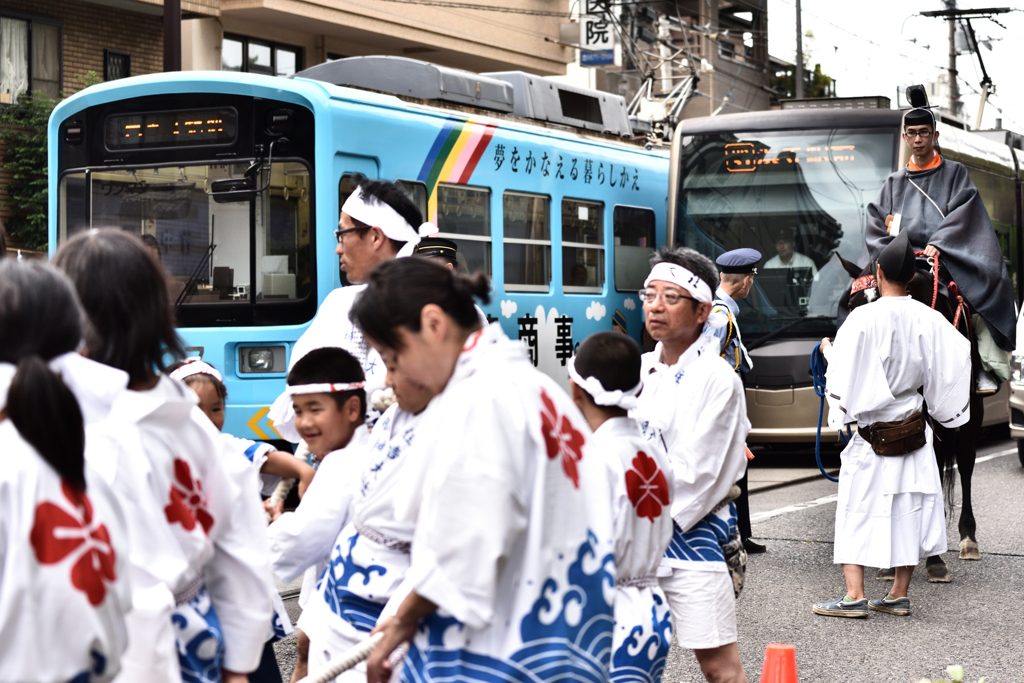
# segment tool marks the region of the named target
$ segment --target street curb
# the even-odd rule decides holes
[[[810,482],[825,478],[820,473],[783,482],[780,482],[760,487],[755,490],[750,490],[748,484],[748,489],[749,495],[752,495],[775,490],[797,484]],[[837,477],[839,473],[839,469],[827,471],[832,476]]]

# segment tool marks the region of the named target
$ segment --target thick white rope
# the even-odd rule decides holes
[[[342,654],[340,658],[330,663],[320,670],[309,675],[298,682],[300,683],[329,683],[340,675],[368,658],[377,644],[383,638],[384,632],[379,632]]]

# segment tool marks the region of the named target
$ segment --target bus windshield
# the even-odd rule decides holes
[[[677,203],[677,243],[693,248],[714,259],[723,252],[747,246],[762,253],[751,294],[740,302],[739,324],[746,343],[770,333],[774,337],[817,337],[834,333],[838,301],[850,279],[834,254],[856,262],[863,252],[867,204],[874,199],[893,167],[896,133],[886,130],[824,130],[818,131],[702,134],[683,138]]]
[[[58,245],[87,227],[117,227],[138,234],[157,254],[166,272],[172,303],[209,305],[213,303],[241,305],[271,299],[295,300],[304,298],[310,291],[310,172],[303,162],[274,162],[269,172],[259,174],[259,187],[267,187],[252,200],[230,201],[237,198],[211,192],[212,183],[220,179],[242,178],[248,165],[241,163],[119,169],[95,169],[64,174],[59,187]]]

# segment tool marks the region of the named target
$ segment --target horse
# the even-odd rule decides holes
[[[954,467],[959,470],[962,492],[962,506],[958,524],[960,536],[959,560],[981,560],[976,535],[976,524],[971,499],[971,480],[976,459],[976,441],[981,429],[984,415],[983,396],[976,391],[976,382],[981,366],[969,308],[949,274],[938,258],[922,258],[923,252],[918,252],[917,270],[907,287],[908,295],[939,312],[971,342],[972,370],[971,374],[970,421],[960,427],[951,429],[929,420],[933,433],[933,444],[948,512],[952,513],[952,503],[955,480]],[[860,267],[836,254],[847,273],[855,280],[839,299],[840,312],[847,312],[877,299],[878,293],[874,275],[877,258],[864,267]],[[926,558],[927,581],[935,583],[951,582],[949,571],[940,555]],[[893,580],[894,568],[883,568],[878,573],[878,580]]]

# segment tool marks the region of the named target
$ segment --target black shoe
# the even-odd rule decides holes
[[[758,543],[749,538],[743,541],[744,548],[748,554],[760,554],[766,552],[766,546]]]

